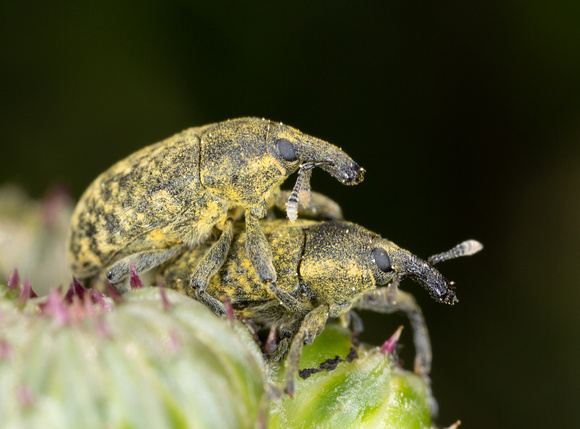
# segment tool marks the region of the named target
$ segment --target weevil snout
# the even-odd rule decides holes
[[[365,170],[361,167],[350,157],[339,148],[321,140],[309,136],[303,142],[300,148],[300,156],[302,164],[318,166],[342,183],[346,185],[355,185],[362,182]]]
[[[346,185],[354,185],[358,184],[363,181],[365,169],[361,167],[355,162],[351,161],[342,171],[343,178],[338,180],[342,183]]]
[[[409,253],[404,252],[399,255],[403,269],[397,278],[399,280],[409,277],[420,283],[431,295],[437,301],[453,305],[458,301],[454,289],[449,281],[443,277],[439,271],[434,268],[434,264],[444,261],[460,257],[473,255],[478,252],[483,248],[482,244],[475,240],[468,240],[459,244],[453,248],[445,252],[431,256],[426,262]]]
[[[334,163],[330,161],[316,163],[316,165],[334,177],[343,184],[349,186],[356,185],[363,181],[364,177],[365,169],[359,166],[356,162],[349,160],[348,162],[340,164]]]
[[[451,285],[449,281],[442,276],[437,270],[433,269],[431,271],[427,270],[402,276],[401,278],[410,278],[421,284],[430,294],[432,298],[439,302],[452,305],[458,302],[455,290]]]
[[[439,302],[454,305],[458,300],[455,291],[450,282],[436,269],[432,265],[412,254],[402,250],[398,258],[401,268],[395,280],[396,282],[406,278],[410,278],[421,284],[430,294],[432,298]]]

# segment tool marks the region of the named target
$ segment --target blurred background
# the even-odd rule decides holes
[[[317,169],[311,185],[341,203],[346,218],[377,232],[424,258],[472,237],[486,246],[477,256],[444,263],[438,268],[456,284],[460,303],[453,307],[436,304],[417,284],[404,282],[402,287],[414,294],[424,310],[434,346],[433,388],[440,405],[439,425],[448,425],[460,418],[465,428],[576,426],[580,396],[580,285],[578,279],[580,225],[580,2],[504,1],[263,2],[123,1],[83,2],[0,2],[0,140],[1,154],[0,183],[15,182],[40,199],[55,182],[69,189],[75,200],[98,174],[129,153],[192,126],[250,115],[281,121],[342,147],[368,171],[362,185],[345,188]],[[367,329],[362,339],[378,344],[388,338],[404,317],[363,314]],[[410,328],[402,336],[404,366],[412,368],[413,351]]]

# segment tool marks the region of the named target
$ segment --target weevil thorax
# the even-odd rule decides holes
[[[284,179],[298,168],[299,162],[288,163],[271,150],[269,142],[278,137],[271,135],[271,122],[263,119],[253,118],[239,118],[207,126],[202,132],[200,146],[200,179],[203,186],[217,197],[230,202],[232,206],[240,206],[250,210],[261,217],[266,211],[266,201],[272,192],[281,184]]]
[[[369,244],[372,240],[372,235],[362,227],[346,222],[325,222],[312,226],[306,230],[304,250],[300,265],[300,276],[305,285],[319,301],[330,305],[331,317],[336,317],[347,312],[352,303],[365,292],[375,287],[375,281],[369,266]]]
[[[302,192],[300,199],[304,202],[308,197],[309,170],[318,166],[344,184],[353,185],[362,181],[364,170],[339,148],[325,141],[312,137],[284,124],[257,118],[239,118],[207,126],[201,133],[200,152],[200,180],[204,187],[223,200],[230,202],[232,206],[242,206],[260,217],[265,214],[267,201],[271,195],[287,177],[301,167],[301,185],[297,192]]]

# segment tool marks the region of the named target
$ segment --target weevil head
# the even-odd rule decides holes
[[[268,139],[270,149],[279,158],[280,162],[293,171],[300,166],[309,168],[319,167],[344,184],[349,185],[356,185],[362,181],[365,170],[343,151],[339,148],[323,140],[310,136],[284,124],[270,122]]]
[[[300,268],[301,280],[318,299],[335,306],[347,307],[365,292],[379,286],[407,278],[411,278],[420,283],[437,302],[452,304],[457,301],[455,292],[448,281],[431,265],[386,239],[355,224],[344,222],[323,222],[308,228]]]
[[[364,170],[340,149],[331,144],[307,135],[289,126],[259,118],[239,118],[207,126],[201,131],[200,150],[200,177],[202,185],[215,195],[236,205],[256,212],[265,208],[264,204],[272,191],[301,166],[307,168],[320,167],[345,184],[351,185],[359,183],[363,177]]]
[[[404,249],[399,247],[390,241],[377,236],[370,247],[371,268],[376,279],[377,285],[384,285],[394,281],[400,281],[406,278],[411,278],[423,286],[430,294],[432,298],[439,302],[449,304],[454,304],[457,300],[455,291],[448,280],[436,269],[430,264]]]
[[[355,224],[339,221],[341,222],[320,222],[305,229],[305,239],[303,253],[300,263],[299,272],[301,285],[312,295],[314,299],[330,305],[331,309],[346,309],[365,292],[377,286],[369,262],[370,255],[368,249],[374,234]],[[336,312],[332,317],[338,316],[341,312]]]

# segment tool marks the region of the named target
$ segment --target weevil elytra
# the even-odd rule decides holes
[[[278,276],[278,288],[291,299],[283,301],[259,280],[245,251],[247,237],[242,224],[236,224],[232,234],[232,244],[225,262],[210,280],[204,290],[199,288],[195,276],[206,271],[203,265],[209,247],[219,245],[208,243],[185,252],[176,260],[161,269],[161,273],[166,286],[179,290],[205,303],[218,315],[223,315],[226,310],[220,299],[226,296],[237,316],[262,326],[275,325],[281,339],[270,358],[279,361],[287,354],[286,371],[286,391],[292,395],[303,344],[311,344],[315,337],[324,329],[327,319],[344,316],[352,309],[367,309],[384,313],[399,311],[407,314],[412,325],[416,350],[415,371],[424,377],[430,372],[431,354],[429,338],[421,311],[412,295],[398,289],[399,282],[408,277],[419,282],[437,302],[453,304],[457,301],[454,288],[432,265],[380,236],[357,225],[343,221],[320,222],[301,220],[292,224],[284,220],[262,221],[262,228],[273,252],[272,260]],[[475,253],[482,248],[478,242],[469,240],[448,251],[432,257],[433,263]]]
[[[122,160],[100,175],[83,194],[73,214],[68,239],[68,259],[74,275],[83,281],[105,274],[110,282],[122,292],[128,290],[127,280],[131,261],[140,273],[149,270],[176,256],[187,248],[204,242],[216,227],[221,231],[221,254],[216,247],[206,265],[208,279],[222,263],[231,238],[231,221],[245,213],[248,235],[248,254],[262,281],[268,282],[272,290],[277,291],[276,274],[271,262],[271,253],[258,222],[272,205],[282,205],[288,195],[288,213],[291,220],[296,218],[298,199],[307,199],[309,192],[308,180],[313,167],[320,167],[344,184],[353,185],[362,181],[364,170],[338,147],[282,124],[258,118],[240,118],[184,131],[162,142],[146,147]],[[340,217],[338,206],[327,198],[313,192],[308,210],[322,218]],[[290,174],[299,169],[299,176],[293,192],[280,191],[279,186]],[[207,281],[200,274],[199,281]]]

